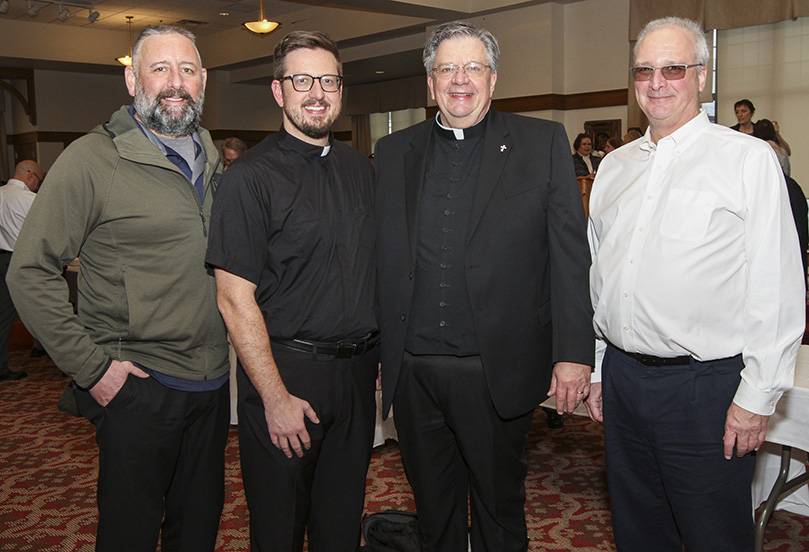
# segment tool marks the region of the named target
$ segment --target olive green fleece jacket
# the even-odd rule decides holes
[[[14,303],[24,323],[41,342],[58,367],[73,378],[80,387],[90,388],[102,377],[112,360],[132,361],[160,373],[192,381],[203,381],[223,376],[229,368],[225,325],[217,309],[215,281],[204,264],[213,191],[221,174],[220,157],[207,131],[198,129],[207,158],[204,176],[204,208],[200,208],[199,196],[189,179],[144,135],[124,106],[107,122],[71,144],[54,163],[23,225],[12,259],[7,279]],[[78,255],[82,261],[78,279],[78,315],[74,315],[62,269]]]

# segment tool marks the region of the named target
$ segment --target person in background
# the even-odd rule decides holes
[[[466,552],[470,537],[472,551],[526,552],[528,541],[524,508],[526,467],[524,448],[534,409],[549,396],[555,396],[557,412],[573,412],[587,392],[594,352],[591,311],[587,288],[589,262],[582,199],[577,187],[566,133],[559,123],[499,112],[490,106],[497,78],[499,46],[492,33],[458,20],[438,26],[427,39],[423,53],[428,86],[438,106],[436,117],[378,140],[375,154],[379,316],[381,333],[383,414],[393,406],[404,467],[414,494],[424,552]],[[471,534],[467,530],[471,503]]]
[[[0,381],[13,381],[27,377],[26,371],[12,371],[9,367],[9,337],[17,313],[6,283],[6,277],[14,248],[21,228],[35,199],[44,178],[44,174],[38,163],[32,160],[24,160],[16,165],[14,175],[4,186],[0,187]]]
[[[771,145],[777,156],[783,170],[786,176],[791,176],[791,166],[789,158],[789,154],[785,148],[781,145],[773,122],[767,119],[761,119],[755,123],[752,135],[757,138],[767,141]]]
[[[612,137],[607,140],[604,150],[605,155],[618,148],[622,146],[623,142],[621,138],[617,137]]]
[[[229,428],[229,367],[225,325],[217,309],[215,282],[204,262],[213,190],[221,174],[220,155],[208,132],[199,126],[207,74],[201,63],[193,33],[175,26],[155,26],[143,30],[133,47],[133,65],[125,68],[125,83],[135,102],[116,111],[108,121],[72,143],[56,160],[19,236],[7,281],[21,318],[47,350],[56,365],[74,380],[59,403],[69,405],[95,425],[99,450],[97,552],[154,552],[160,539],[163,552],[213,552],[224,502],[224,454]],[[79,312],[75,315],[62,269],[78,255],[82,258],[78,278]]]
[[[736,130],[745,134],[753,135],[755,131],[755,123],[752,122],[752,118],[756,110],[752,102],[748,99],[744,99],[737,101],[734,105],[734,110],[738,123],[729,128]],[[772,139],[784,150],[788,156],[791,156],[791,149],[789,145],[780,134],[780,128],[777,121],[771,121],[772,129],[775,137]]]
[[[623,136],[622,141],[625,144],[627,144],[642,137],[644,133],[636,127],[631,127],[633,128],[628,129],[627,133]]]
[[[218,191],[212,219],[207,261],[215,270],[220,306],[238,356],[239,442],[245,492],[250,515],[251,550],[301,552],[306,536],[309,552],[356,552],[359,545],[366,476],[371,456],[376,412],[375,393],[378,365],[374,251],[373,168],[364,155],[334,138],[331,128],[341,111],[342,66],[337,45],[323,32],[294,31],[282,39],[275,48],[272,89],[275,100],[283,112],[283,126],[242,156],[227,172]]]
[[[592,154],[593,150],[592,139],[586,133],[579,133],[574,141],[573,147],[575,151],[572,155],[575,173],[577,177],[581,177],[594,178],[596,172],[601,161],[601,157]]]
[[[615,543],[620,552],[718,552],[752,552],[754,545],[751,489],[757,450],[765,439],[768,419],[784,391],[791,388],[798,349],[804,332],[805,294],[799,248],[782,172],[771,149],[762,142],[714,124],[700,107],[699,95],[705,85],[709,52],[703,29],[693,21],[672,17],[652,21],[641,31],[635,46],[633,74],[636,99],[651,124],[645,136],[610,153],[601,164],[590,201],[591,292],[598,345],[598,365],[586,404],[592,419],[604,422],[605,456]]]
[[[224,142],[222,150],[223,164],[225,170],[241,155],[248,149],[244,141],[236,137],[229,137]]]

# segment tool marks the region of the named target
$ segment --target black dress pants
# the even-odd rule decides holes
[[[251,552],[301,552],[306,533],[309,552],[356,552],[359,545],[367,472],[371,455],[376,414],[375,387],[378,363],[378,349],[355,358],[343,359],[294,351],[273,344],[273,354],[284,384],[291,394],[309,402],[321,422],[315,425],[306,418],[306,427],[311,439],[311,447],[300,457],[289,458],[271,442],[262,401],[240,364],[238,371],[239,402],[238,406],[240,451],[243,479],[250,516]]]
[[[9,364],[9,338],[14,321],[16,317],[16,310],[12,301],[6,282],[6,277],[11,259],[12,255],[9,251],[0,251],[0,376],[10,372]]]
[[[614,347],[608,346],[603,365],[603,397],[606,469],[615,540],[618,552],[681,552],[684,545],[686,552],[752,552],[754,545],[751,487],[755,466],[755,453],[724,460],[723,439],[726,414],[740,382],[741,356],[709,362],[692,361],[688,365],[655,367],[644,365]]]
[[[513,419],[504,420],[498,416],[492,403],[480,357],[464,357],[425,355],[416,356],[405,353],[394,399],[394,415],[405,472],[413,489],[424,552],[467,552],[468,500],[471,507],[471,543],[473,552],[524,552],[529,548],[524,509],[527,466],[524,450],[532,412]]]
[[[98,498],[99,518],[96,552],[154,552],[162,528],[161,547],[162,552],[205,552],[214,550],[224,501],[224,454],[229,428],[229,387],[226,383],[216,391],[188,392],[169,389],[152,378],[140,378],[130,375],[121,390],[106,407],[101,407],[86,390],[75,389],[79,411],[95,425],[99,455]]]

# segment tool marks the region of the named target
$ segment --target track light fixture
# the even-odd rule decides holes
[[[70,17],[71,13],[65,6],[75,7],[89,10],[88,22],[92,23],[96,22],[100,16],[99,12],[95,11],[92,3],[79,0],[27,0],[28,7],[27,14],[31,17],[36,17],[39,13],[42,7],[46,5],[57,5],[59,9],[57,17],[60,21],[64,22]],[[7,14],[9,9],[10,0],[0,0],[0,14]]]

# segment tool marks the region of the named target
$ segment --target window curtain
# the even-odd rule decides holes
[[[351,115],[352,131],[352,140],[354,148],[365,154],[367,156],[371,156],[371,140],[370,117],[368,114]]]

